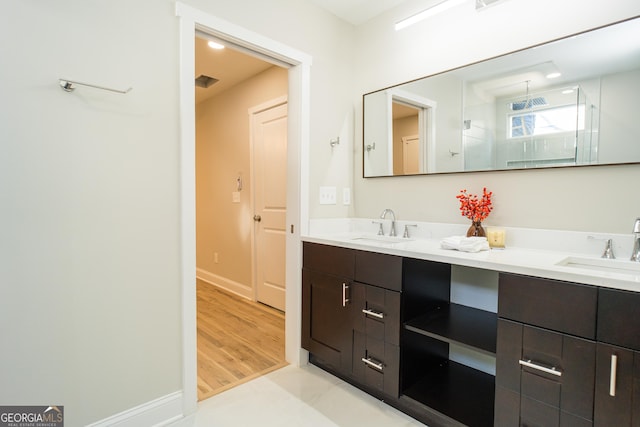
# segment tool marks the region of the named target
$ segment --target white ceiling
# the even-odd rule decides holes
[[[342,19],[354,25],[359,25],[384,12],[406,1],[407,0],[309,0],[313,3],[327,10]]]

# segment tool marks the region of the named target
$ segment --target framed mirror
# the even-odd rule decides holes
[[[363,177],[391,176],[442,173],[634,163],[640,162],[640,17],[628,20],[381,90],[363,95]]]

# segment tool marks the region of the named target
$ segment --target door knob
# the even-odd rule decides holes
[[[256,214],[256,215],[253,216],[253,220],[257,222],[260,222],[261,220],[261,216]]]

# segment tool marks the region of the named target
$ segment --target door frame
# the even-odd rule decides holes
[[[195,58],[194,38],[197,30],[233,43],[281,63],[289,64],[288,73],[288,93],[287,200],[287,226],[291,231],[287,233],[286,248],[286,280],[287,284],[285,330],[285,357],[288,362],[297,366],[306,363],[308,355],[301,347],[301,235],[308,233],[309,221],[309,170],[310,70],[312,59],[308,54],[177,1],[175,11],[179,21],[179,81],[180,141],[179,145],[180,205],[180,275],[182,318],[182,408],[184,415],[193,414],[197,408],[196,298],[195,199],[195,96],[194,92]]]

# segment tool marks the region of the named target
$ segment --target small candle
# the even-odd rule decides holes
[[[505,248],[505,241],[506,233],[504,229],[496,228],[488,228],[487,233],[487,238],[490,248]]]

